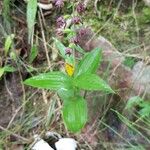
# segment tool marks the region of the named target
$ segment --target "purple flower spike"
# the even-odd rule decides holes
[[[77,24],[81,23],[81,21],[80,17],[73,17],[71,21],[72,24]]]
[[[57,28],[59,28],[63,27],[66,23],[65,19],[61,16],[62,17],[58,17],[56,21]]]
[[[64,5],[64,1],[62,0],[54,0],[54,5],[58,8],[62,8]]]
[[[83,3],[79,2],[76,9],[79,14],[83,14],[81,13],[85,12],[85,5]]]

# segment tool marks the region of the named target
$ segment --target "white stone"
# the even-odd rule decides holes
[[[32,148],[31,150],[55,150],[49,146],[49,144],[42,139],[39,140],[39,141],[35,143],[35,144]]]
[[[59,141],[55,143],[55,146],[57,150],[76,150],[77,146],[77,143],[74,139],[70,138],[62,138],[60,139],[59,140]]]

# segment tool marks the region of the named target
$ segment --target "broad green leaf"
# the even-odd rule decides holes
[[[60,98],[64,101],[70,100],[69,99],[69,98],[74,96],[74,89],[72,88],[67,89],[69,88],[62,88],[57,91],[57,92]]]
[[[53,37],[55,44],[56,48],[58,49],[61,55],[64,59],[66,58],[65,51],[66,48],[58,39],[54,38]]]
[[[75,75],[76,76],[78,76],[84,73],[95,73],[99,65],[102,53],[101,55],[101,49],[99,48],[95,48],[95,49],[91,51],[91,52],[84,56],[84,57],[79,63],[76,70]]]
[[[143,99],[138,96],[133,96],[135,97],[131,97],[128,101],[126,105],[126,109],[129,109],[140,104],[143,100]]]
[[[12,34],[8,36],[7,37],[5,41],[5,45],[4,47],[5,53],[5,55],[7,55],[10,48],[11,47],[14,36],[14,34]]]
[[[114,92],[108,84],[102,79],[97,75],[95,74],[83,74],[79,76],[74,79],[74,85],[79,88],[81,89],[88,90],[99,90],[107,92],[114,93]]]
[[[81,130],[83,128],[87,121],[87,104],[85,100],[81,97],[75,97],[71,99],[65,103],[64,102],[63,111],[63,119],[65,123],[65,124],[68,129],[69,130],[73,132],[77,132]]]
[[[71,85],[71,79],[66,75],[61,72],[51,72],[47,73],[43,73],[39,75],[32,77],[24,81],[24,84],[39,88],[46,89],[54,90],[58,90],[62,88],[69,88]]]
[[[33,35],[35,22],[37,10],[37,0],[28,0],[27,3],[27,19],[28,33],[28,41],[30,44]]]
[[[4,68],[0,68],[0,79],[4,73]]]
[[[38,50],[36,46],[37,45],[33,45],[30,52],[29,58],[29,62],[32,63],[37,56],[38,54]]]

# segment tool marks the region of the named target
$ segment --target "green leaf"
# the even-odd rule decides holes
[[[56,47],[59,51],[61,55],[65,60],[67,63],[74,65],[75,60],[73,55],[67,56],[69,55],[65,55],[65,51],[66,47],[58,40],[59,39],[53,38],[55,42]]]
[[[145,106],[147,107],[143,107],[139,112],[139,114],[143,117],[149,117],[150,115],[150,106]]]
[[[84,56],[84,58],[80,61],[78,66],[77,67],[75,74],[75,76],[78,76],[84,73],[95,73],[99,65],[102,54],[101,53],[101,49],[99,48],[95,48],[95,49],[91,51],[91,52]]]
[[[71,15],[64,15],[64,17],[63,15],[64,19],[68,19],[71,18]]]
[[[61,72],[51,72],[47,73],[44,73],[37,76],[32,77],[24,81],[24,84],[39,88],[46,89],[54,90],[58,90],[62,88],[69,88],[71,85],[71,79],[66,75]]]
[[[1,7],[3,20],[4,22],[3,23],[5,24],[3,24],[5,28],[5,30],[8,32],[6,33],[11,33],[11,23],[10,25],[11,19],[11,5],[12,1],[10,0],[3,0],[3,7]],[[6,34],[5,31],[4,34]]]
[[[0,79],[4,73],[4,68],[0,68]]]
[[[13,60],[17,61],[17,56],[15,52],[11,51],[9,54],[10,58]]]
[[[33,45],[30,52],[29,58],[29,62],[32,63],[37,56],[38,54],[38,50],[36,46],[37,45]]]
[[[25,67],[27,68],[26,69],[28,73],[30,73],[34,71],[38,72],[38,69],[33,67],[29,65]]]
[[[11,66],[5,66],[4,69],[5,72],[13,72],[17,70],[13,67]]]
[[[56,48],[58,49],[61,55],[64,59],[66,58],[65,51],[66,48],[58,39],[54,38],[53,37],[55,44]]]
[[[144,100],[140,102],[139,105],[141,107],[141,111],[140,109],[139,114],[143,117],[149,117],[150,115],[150,102],[148,101],[144,101]]]
[[[135,97],[131,97],[128,101],[126,105],[126,109],[129,109],[140,104],[143,100],[144,99],[142,99],[138,96],[133,96]]]
[[[5,45],[4,47],[5,53],[6,56],[12,44],[12,42],[14,38],[14,34],[12,34],[8,36],[7,37],[5,41]]]
[[[4,73],[7,72],[13,72],[17,70],[13,67],[9,66],[4,66],[6,67],[0,68],[0,79]]]
[[[63,30],[63,32],[69,34],[70,33],[74,34],[76,32],[68,28],[67,28]]]
[[[85,54],[84,48],[83,50],[79,45],[75,45],[75,47],[74,48],[79,52],[82,54]]]
[[[142,12],[143,11],[142,15],[143,13],[143,19],[145,23],[149,23],[150,21],[150,8],[148,7],[144,8],[143,8]]]
[[[37,0],[28,0],[27,3],[27,19],[28,33],[28,41],[30,44],[33,35],[35,22],[37,10]]]
[[[74,79],[74,85],[79,88],[81,89],[88,90],[99,90],[107,92],[114,93],[114,92],[108,84],[102,79],[97,75],[95,74],[83,74],[79,76]]]
[[[123,63],[125,64],[123,65],[129,66],[127,67],[133,68],[133,66],[134,66],[136,62],[135,58],[130,57],[126,57]]]
[[[81,130],[83,128],[87,121],[87,104],[85,100],[81,97],[76,97],[71,99],[65,103],[64,102],[63,111],[63,119],[67,128],[71,131],[73,132],[77,132]]]
[[[69,99],[69,98],[74,96],[74,89],[72,88],[67,89],[69,88],[62,88],[57,91],[57,92],[60,98],[64,101],[70,100]]]

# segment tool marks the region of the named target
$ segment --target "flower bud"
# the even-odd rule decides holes
[[[79,14],[81,14],[85,12],[85,5],[84,4],[80,2],[80,4],[79,2],[76,9]]]
[[[61,16],[62,17],[58,17],[56,21],[57,28],[59,28],[63,27],[66,23],[65,19]]]
[[[54,5],[58,8],[62,8],[64,5],[64,1],[62,0],[54,0]]]
[[[69,55],[69,57],[72,53],[72,49],[68,47],[65,49],[65,55]]]
[[[77,17],[73,17],[71,21],[72,24],[77,24],[81,23],[81,21],[80,17],[76,16]]]

